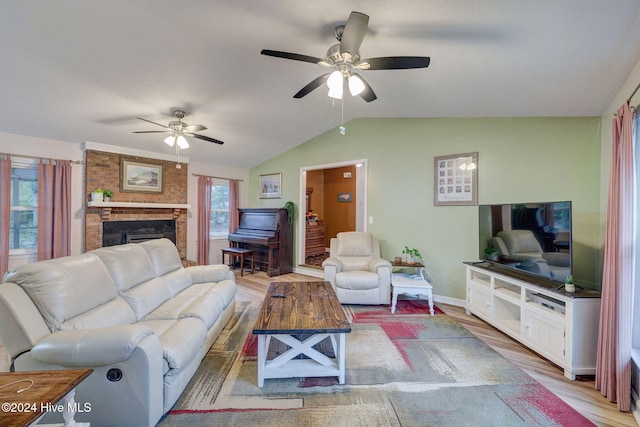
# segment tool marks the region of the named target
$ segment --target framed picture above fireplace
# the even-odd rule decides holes
[[[144,163],[121,159],[120,175],[120,190],[126,192],[138,192],[163,193],[163,164]]]

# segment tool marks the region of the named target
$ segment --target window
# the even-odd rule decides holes
[[[9,238],[10,236],[9,248],[11,253],[15,254],[20,253],[29,253],[37,250],[38,189],[38,171],[35,162],[26,162],[12,161],[11,186],[10,229]]]
[[[221,182],[214,181],[212,187],[210,223],[210,237],[226,237],[229,232],[229,184]]]

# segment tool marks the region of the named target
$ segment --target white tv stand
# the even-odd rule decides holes
[[[526,273],[487,263],[465,263],[467,271],[466,276],[466,314],[473,314],[515,339],[547,359],[563,368],[565,377],[575,381],[576,375],[595,375],[597,348],[597,340],[601,301],[599,292],[590,290],[580,290],[573,294],[564,292],[563,283],[542,278],[537,278]]]

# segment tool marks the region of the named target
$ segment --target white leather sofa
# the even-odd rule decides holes
[[[90,368],[95,371],[76,388],[76,403],[90,403],[92,411],[76,414],[76,421],[89,421],[92,427],[105,426],[154,426],[175,403],[194,374],[204,356],[234,313],[236,289],[234,275],[226,265],[204,266],[183,268],[177,249],[170,240],[161,239],[98,249],[83,254],[23,265],[7,272],[0,287],[0,337],[12,358],[12,367],[15,371]]]
[[[366,232],[342,232],[337,234],[337,237],[330,240],[330,257],[325,260],[322,265],[324,270],[324,280],[330,282],[339,300],[343,304],[381,305],[390,303],[391,279],[391,263],[387,260],[381,258],[380,245],[379,241],[373,238],[371,234]]]

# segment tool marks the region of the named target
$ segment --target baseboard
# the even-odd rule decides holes
[[[300,267],[295,267],[293,270],[294,273],[302,274],[318,278],[324,278],[324,275],[323,270],[316,269],[312,268]]]
[[[446,296],[434,295],[433,297],[434,299],[435,304],[436,303],[440,302],[446,304],[461,307],[465,307],[466,300],[463,300],[455,298],[448,297]]]

